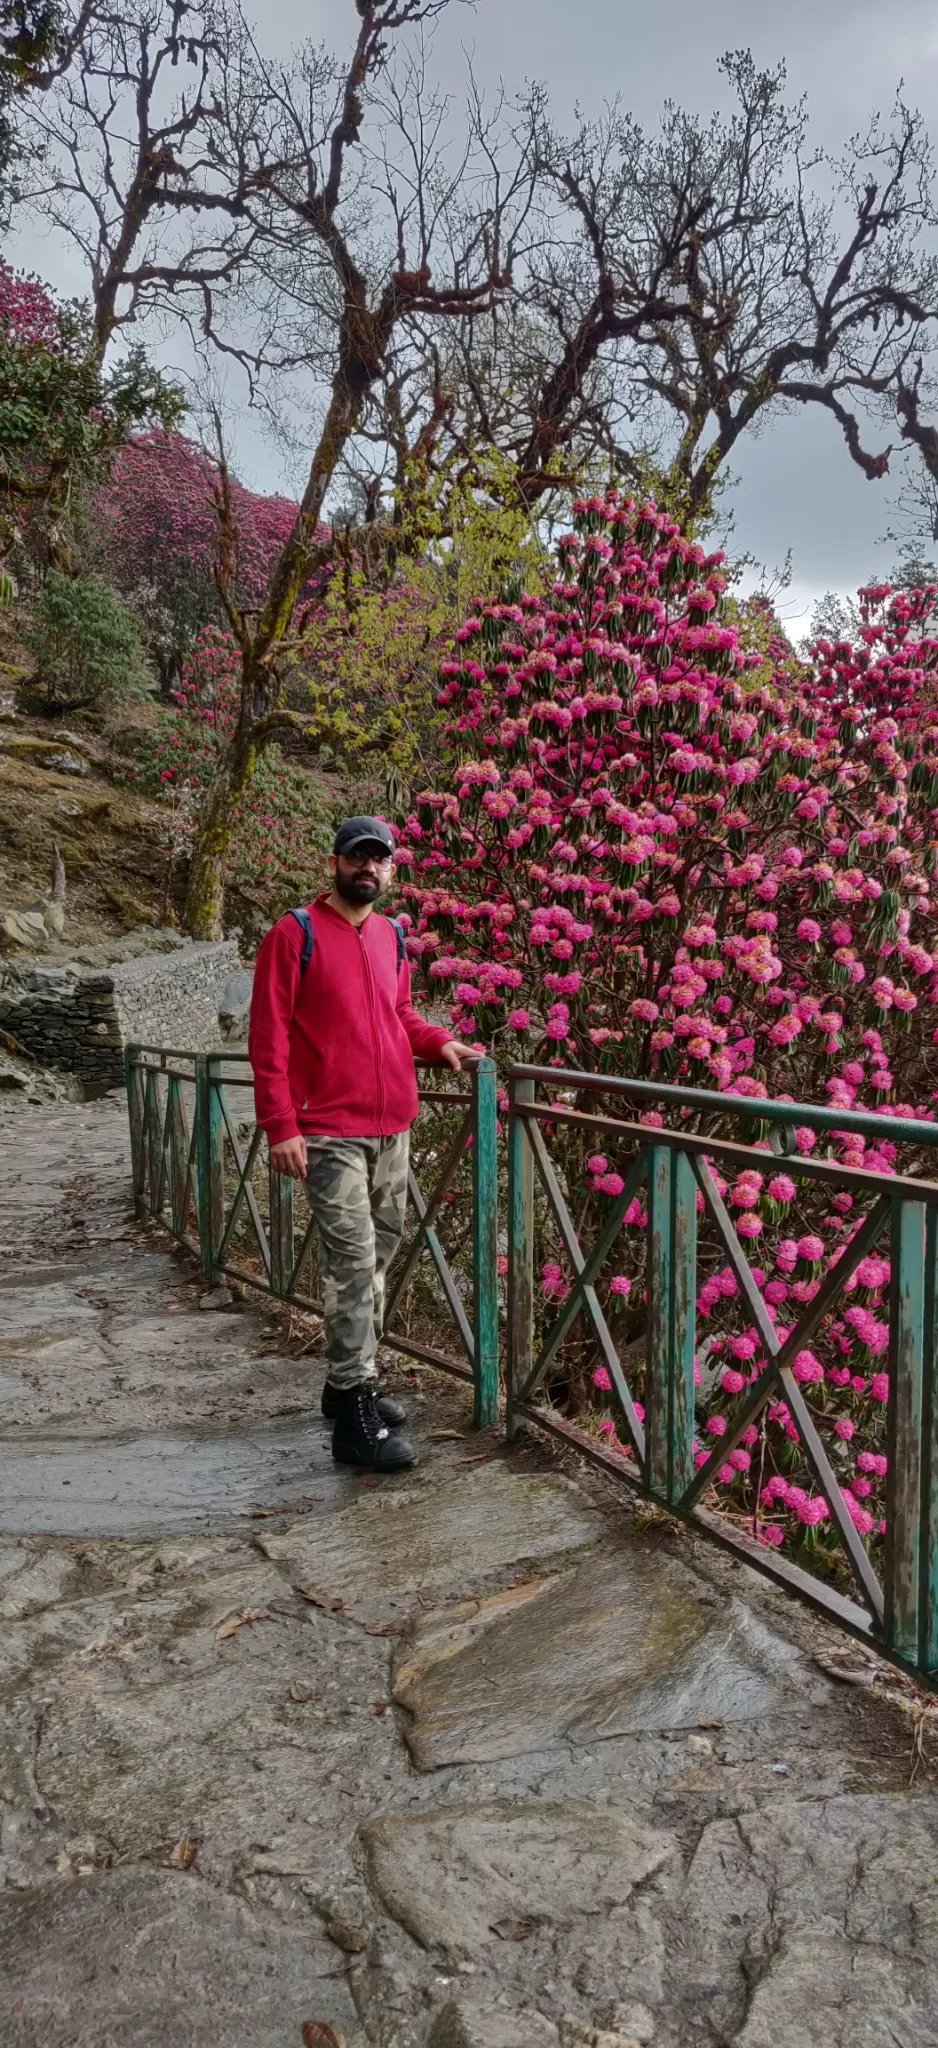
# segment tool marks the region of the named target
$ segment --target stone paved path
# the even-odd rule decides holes
[[[303,2048],[426,2048],[938,2048],[938,1802],[887,1673],[865,1687],[840,1683],[825,1669],[846,1646],[747,1572],[529,1444],[507,1454],[496,1438],[438,1434],[467,1429],[465,1390],[404,1374],[422,1454],[416,1473],[384,1485],[333,1472],[317,1412],[320,1371],[264,1314],[241,1305],[207,1314],[191,1265],[131,1221],[122,1107],[111,1101],[4,1113],[0,1130],[0,2043],[18,2048]]]

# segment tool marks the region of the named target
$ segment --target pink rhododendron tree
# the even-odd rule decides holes
[[[203,448],[180,433],[157,430],[134,437],[115,457],[106,480],[88,497],[88,517],[108,574],[125,596],[136,602],[151,651],[166,687],[179,682],[183,664],[204,625],[224,623],[223,607],[214,581],[220,546],[216,498],[219,483],[218,468]],[[257,494],[231,479],[231,505],[235,531],[235,558],[230,566],[233,598],[244,607],[260,606],[272,568],[296,519],[296,506],[284,497]]]
[[[21,347],[36,345],[51,352],[62,353],[63,343],[59,313],[48,289],[38,278],[15,271],[4,259],[0,258],[0,331],[7,340]]]
[[[935,593],[863,592],[860,644],[821,643],[801,666],[774,640],[767,655],[746,648],[726,615],[723,559],[687,541],[664,513],[608,495],[578,503],[550,596],[484,604],[462,627],[441,679],[453,760],[444,788],[423,793],[404,825],[401,847],[412,956],[428,997],[444,998],[454,1029],[512,1058],[705,1088],[915,1117],[931,1116],[938,1075],[938,929],[934,885],[938,786],[938,711],[932,698],[938,643],[923,630]],[[882,1529],[887,1257],[863,1260],[846,1298],[795,1364],[862,1533],[873,1543]],[[852,1195],[799,1185],[770,1154],[764,1172],[743,1173],[725,1193],[772,1319],[782,1336],[854,1229]],[[755,1525],[762,1539],[818,1547],[830,1540],[825,1506],[804,1476],[795,1428],[783,1402],[775,1404],[754,1466],[755,1425],[719,1474],[726,1510]],[[697,1458],[702,1463],[734,1400],[766,1362],[723,1250],[701,1224],[698,1340],[702,1389]],[[614,1147],[588,1148],[558,1128],[553,1143],[585,1234],[624,1184]],[[635,1201],[612,1259],[621,1270],[604,1282],[610,1323],[625,1342],[643,1330],[644,1208]],[[798,1147],[890,1173],[897,1148],[847,1133],[821,1140],[805,1125]],[[566,1267],[546,1224],[542,1280],[545,1303],[567,1291]],[[566,1349],[566,1399],[581,1400],[586,1350]]]
[[[79,304],[58,302],[38,279],[16,272],[0,258],[0,547],[5,555],[14,550],[27,562],[34,558],[42,570],[51,562],[71,572],[71,519],[79,488],[97,477],[133,428],[178,419],[182,395],[150,368],[140,347],[129,348],[112,370],[103,370],[86,309]]]

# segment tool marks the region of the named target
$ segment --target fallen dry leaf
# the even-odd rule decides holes
[[[458,1441],[465,1440],[466,1433],[457,1430],[444,1428],[428,1431],[428,1441]]]
[[[187,1833],[178,1841],[165,1862],[165,1867],[173,1869],[188,1870],[195,1861],[198,1851],[198,1845]]]
[[[397,1624],[387,1624],[371,1628],[365,1628],[364,1633],[373,1637],[396,1637],[399,1633],[399,1629]]]
[[[841,1683],[861,1687],[872,1687],[876,1677],[876,1668],[868,1663],[860,1664],[844,1662],[818,1655],[814,1660],[818,1668],[828,1676]]]
[[[303,2024],[302,2033],[304,2048],[346,2048],[346,2038],[344,2032],[323,2021],[308,2021]]]
[[[503,1940],[514,1942],[522,1942],[528,1940],[536,1931],[538,1922],[533,1919],[508,1917],[491,1924],[491,1930]]]
[[[246,1610],[239,1615],[229,1617],[217,1628],[215,1638],[217,1642],[230,1638],[242,1627],[248,1624],[271,1618],[268,1610]]]
[[[290,1686],[290,1698],[297,1703],[306,1703],[315,1697],[313,1689],[296,1679]]]
[[[296,1588],[301,1597],[309,1603],[327,1612],[338,1613],[344,1611],[345,1604],[343,1600],[321,1595],[310,1589],[301,1586]]]
[[[267,1507],[256,1505],[249,1510],[249,1519],[262,1519],[280,1516],[289,1511],[286,1507]]]
[[[460,1464],[465,1466],[488,1461],[492,1453],[484,1452],[466,1457],[460,1460]]]

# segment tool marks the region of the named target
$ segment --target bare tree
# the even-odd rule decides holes
[[[188,0],[98,0],[84,15],[68,61],[47,95],[30,108],[30,126],[43,145],[28,202],[79,247],[87,267],[96,348],[102,357],[117,333],[168,311],[211,326],[215,292],[235,287],[249,264],[261,229],[248,210],[254,172],[265,148],[264,119],[249,37],[237,11],[222,4],[190,5]],[[238,162],[215,146],[219,128],[230,134],[235,125],[246,142]],[[230,117],[237,101],[238,124]]]
[[[444,109],[426,98],[423,64],[403,65],[398,86],[408,134],[419,138],[409,164],[391,162],[384,144],[379,108],[368,102],[378,82],[392,79],[389,63],[395,38],[432,20],[448,0],[358,0],[359,27],[353,51],[341,74],[308,52],[304,62],[265,73],[265,104],[275,125],[261,176],[273,210],[270,279],[283,290],[284,260],[293,266],[281,304],[302,307],[308,322],[308,359],[328,366],[328,397],[314,444],[296,522],[273,572],[261,611],[248,617],[233,604],[223,563],[218,583],[242,661],[241,707],[236,730],[209,791],[191,861],[187,918],[191,931],[205,937],[221,931],[225,864],[234,804],[250,778],[261,747],[301,719],[283,707],[284,665],[297,598],[316,560],[318,523],[341,457],[362,423],[370,393],[385,371],[395,334],[407,321],[468,322],[488,315],[511,284],[513,220],[524,211],[523,171],[511,182],[510,193],[485,178],[470,137],[454,158],[444,135]],[[330,721],[319,719],[311,738],[331,737]],[[440,243],[446,272],[434,273]]]
[[[739,52],[722,63],[738,99],[734,113],[703,122],[668,104],[657,132],[649,135],[617,103],[568,139],[555,132],[543,88],[533,88],[515,114],[513,144],[536,173],[511,295],[498,301],[489,319],[455,327],[444,348],[412,321],[399,338],[372,428],[383,490],[393,496],[421,457],[441,471],[496,445],[506,458],[506,476],[528,506],[541,510],[559,484],[613,474],[634,488],[657,484],[685,520],[706,518],[739,440],[779,411],[821,407],[838,425],[852,460],[870,480],[885,475],[898,433],[927,452],[916,419],[915,360],[933,351],[938,302],[932,151],[920,118],[899,101],[888,124],[876,117],[839,160],[810,149],[805,104],[787,105],[783,70],[761,72]],[[356,449],[367,501],[368,467]]]
[[[660,453],[673,501],[692,519],[707,511],[715,480],[742,436],[775,408],[820,406],[838,422],[852,459],[869,479],[884,475],[891,448],[867,446],[866,426],[892,411],[902,373],[916,347],[930,346],[938,307],[938,263],[926,240],[933,221],[931,149],[920,118],[898,102],[891,125],[875,119],[838,162],[808,148],[805,105],[786,106],[783,70],[759,73],[747,54],[723,60],[739,101],[735,115],[704,125],[672,106],[666,109],[659,136],[650,141],[618,110],[565,145],[536,114],[542,171],[576,229],[568,247],[542,261],[531,281],[543,318],[564,336],[521,467],[536,475],[596,362],[614,362],[617,394],[633,438],[618,454],[618,466],[628,475],[636,437]]]

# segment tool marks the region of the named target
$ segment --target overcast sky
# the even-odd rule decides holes
[[[938,140],[938,4],[931,0],[790,0],[784,9],[746,0],[667,0],[657,7],[646,0],[479,0],[476,6],[452,4],[436,28],[434,68],[443,83],[458,90],[469,50],[480,82],[516,89],[527,77],[545,80],[560,123],[570,120],[577,102],[587,113],[598,111],[604,99],[616,93],[640,120],[651,125],[668,96],[703,114],[726,102],[716,62],[725,50],[748,46],[759,64],[787,63],[792,98],[807,92],[814,136],[829,148],[843,144],[876,105],[887,110],[901,81]],[[834,423],[812,408],[810,414],[780,420],[758,439],[744,438],[735,465],[740,478],[733,496],[738,543],[772,568],[792,552],[794,580],[786,610],[794,626],[816,596],[829,588],[850,589],[876,566],[888,566],[892,550],[877,545],[890,519],[889,486],[869,483],[849,459]],[[254,0],[259,39],[268,50],[310,37],[346,50],[355,24],[353,0]],[[247,429],[240,442],[241,467],[262,487],[276,487],[277,461]],[[19,258],[75,288],[75,273],[51,247],[17,237]]]

